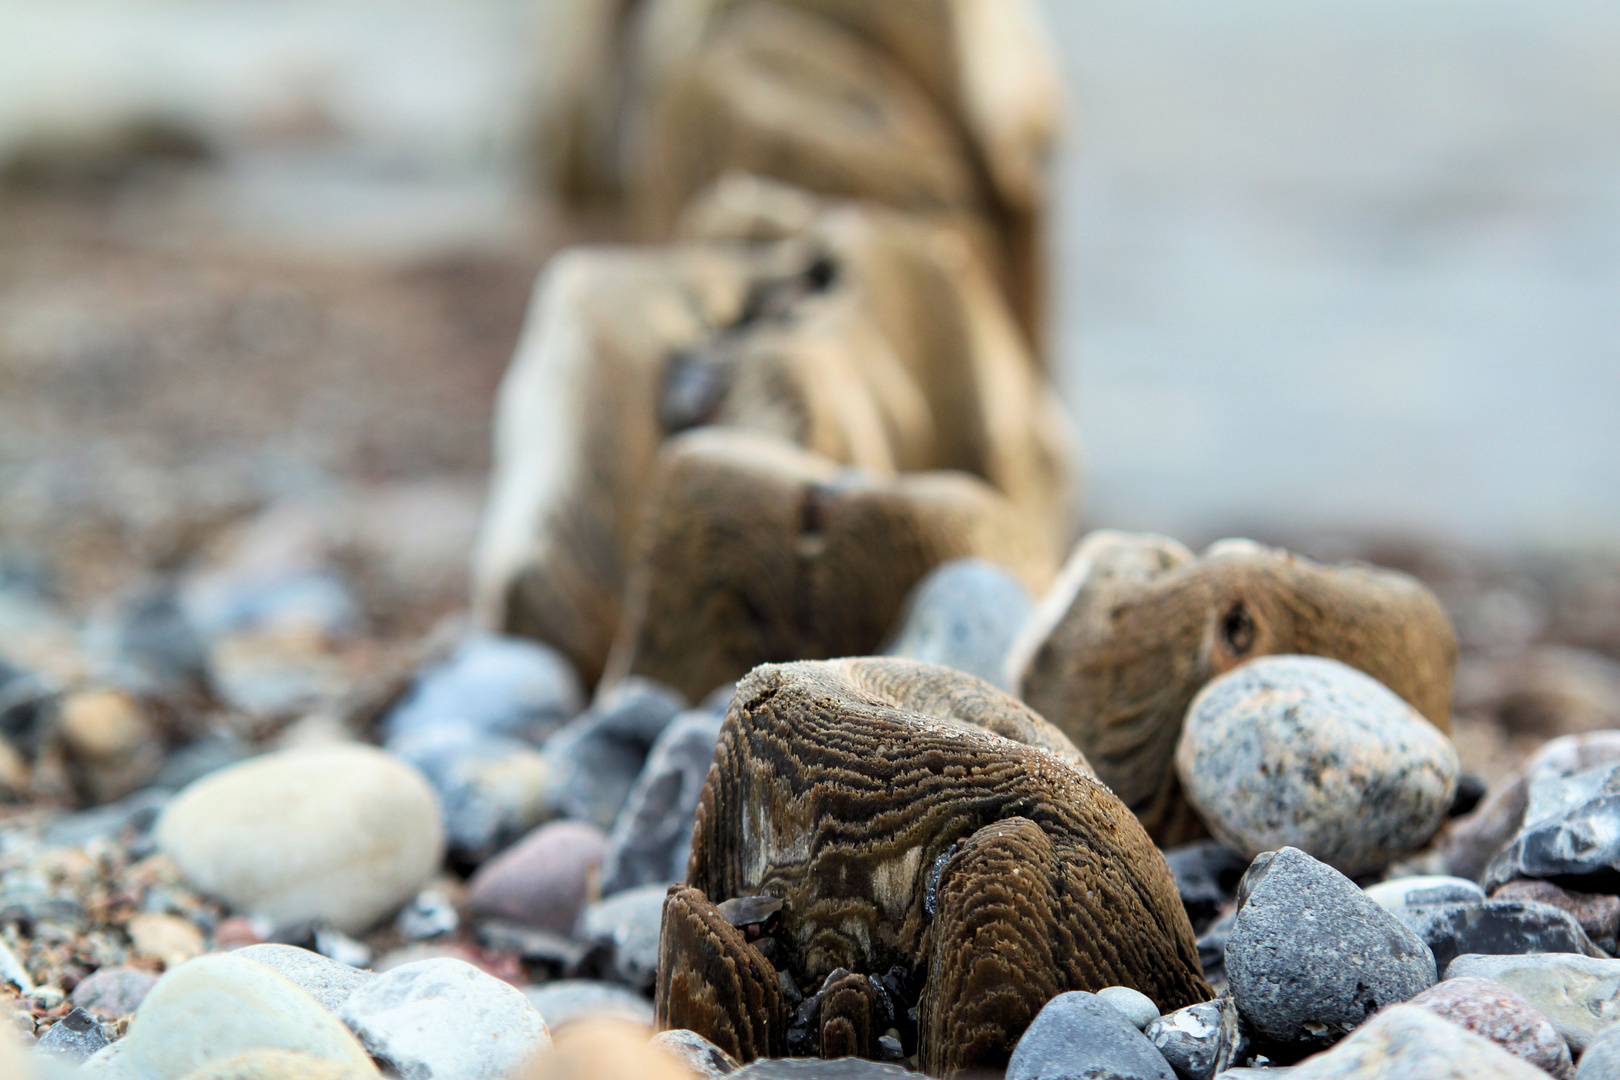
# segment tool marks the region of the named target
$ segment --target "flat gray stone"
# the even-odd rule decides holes
[[[549,1030],[554,1032],[572,1021],[587,1017],[608,1016],[650,1026],[654,1023],[653,1004],[646,997],[618,983],[584,979],[565,979],[525,987],[522,991],[544,1020]]]
[[[648,885],[624,891],[587,907],[580,917],[575,937],[605,949],[609,957],[607,974],[616,980],[643,991],[650,990],[656,980],[663,905],[667,892],[667,885]]]
[[[683,712],[660,733],[630,791],[609,836],[601,870],[601,895],[610,896],[630,888],[645,885],[667,885],[684,879],[699,796],[706,781],[724,714],[702,709]]]
[[[918,582],[907,600],[895,638],[885,650],[886,654],[947,666],[978,677],[1002,689],[1009,689],[1004,663],[1012,643],[1033,611],[1033,603],[1022,585],[1004,569],[980,558],[965,558],[942,563]]]
[[[1378,1009],[1407,1000],[1436,982],[1436,967],[1430,948],[1412,931],[1339,872],[1295,848],[1259,855],[1239,886],[1239,906],[1224,954],[1229,987],[1240,1011],[1263,1039],[1278,1043],[1330,1043],[1355,1028]]]
[[[1568,952],[1603,958],[1607,956],[1590,941],[1574,915],[1548,904],[1531,901],[1493,899],[1463,903],[1448,903],[1407,907],[1394,913],[1423,939],[1434,954],[1438,970],[1444,971],[1454,957],[1464,954],[1518,955],[1528,953]]]
[[[1420,875],[1386,881],[1367,887],[1366,894],[1385,909],[1398,912],[1401,908],[1434,904],[1482,901],[1486,899],[1485,891],[1475,882],[1464,878],[1441,875]]]

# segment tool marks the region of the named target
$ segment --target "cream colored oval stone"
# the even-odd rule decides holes
[[[188,1075],[184,1080],[365,1080],[376,1075],[375,1071],[362,1071],[349,1064],[316,1058],[300,1052],[275,1049],[261,1049],[243,1053],[209,1065]]]
[[[142,1002],[125,1037],[114,1074],[126,1080],[179,1080],[197,1071],[251,1051],[268,1050],[292,1051],[340,1066],[349,1075],[376,1077],[378,1072],[354,1035],[305,991],[260,963],[231,954],[212,954],[189,962],[166,974]]]
[[[436,797],[422,773],[394,756],[364,744],[343,743],[287,750],[265,755],[213,772],[184,789],[167,808],[157,828],[157,841],[194,887],[220,898],[238,912],[260,915],[278,923],[323,918],[347,933],[361,933],[411,898],[437,871],[444,853],[444,833]]]

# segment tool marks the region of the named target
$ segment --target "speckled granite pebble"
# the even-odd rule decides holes
[[[1253,659],[1208,684],[1192,701],[1176,754],[1176,766],[1187,796],[1213,834],[1233,848],[1251,855],[1285,846],[1300,848],[1352,877],[1373,872],[1432,838],[1451,804],[1460,772],[1459,758],[1449,739],[1394,693],[1369,676],[1341,662],[1320,657],[1284,655]]]
[[[1545,953],[1516,956],[1463,955],[1455,958],[1446,970],[1447,980],[1470,975],[1493,980],[1513,990],[1552,1022],[1574,1053],[1578,1056],[1599,1033],[1620,1020],[1620,960],[1594,958],[1571,953]]]
[[[1573,1076],[1573,1062],[1568,1047],[1551,1022],[1521,997],[1500,983],[1475,977],[1461,977],[1442,982],[1411,999],[1410,1004],[1421,1007],[1503,1047],[1511,1053],[1561,1080]]]
[[[1400,1005],[1382,1011],[1329,1050],[1308,1059],[1291,1069],[1287,1080],[1546,1080],[1546,1074],[1491,1042],[1418,1006]]]

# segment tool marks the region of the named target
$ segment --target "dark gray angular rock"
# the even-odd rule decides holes
[[[1329,1044],[1355,1028],[1380,1008],[1405,1001],[1436,982],[1435,958],[1423,940],[1336,870],[1292,847],[1258,856],[1239,887],[1239,907],[1224,954],[1229,986],[1238,1008],[1260,1038],[1277,1044]]]
[[[906,601],[893,642],[885,650],[886,654],[943,665],[976,676],[1000,688],[1008,689],[1004,662],[1013,641],[1034,608],[1023,586],[1007,570],[979,558],[964,558],[943,563],[921,578]]]
[[[1620,896],[1567,890],[1549,881],[1538,879],[1516,879],[1492,892],[1492,900],[1527,900],[1550,904],[1573,915],[1594,944],[1609,954],[1617,952],[1616,937],[1620,930]]]
[[[684,879],[698,802],[713,756],[723,717],[711,711],[691,710],[680,715],[666,727],[655,742],[609,836],[601,871],[601,892],[605,897],[639,885],[674,883]]]
[[[1607,959],[1607,955],[1593,944],[1573,915],[1551,905],[1532,901],[1494,899],[1467,903],[1435,904],[1404,908],[1394,913],[1430,947],[1439,970],[1444,971],[1455,956],[1466,954],[1505,955],[1569,952]]]
[[[1160,1017],[1147,1026],[1145,1035],[1163,1055],[1180,1080],[1209,1080],[1241,1059],[1248,1041],[1242,1034],[1238,1010],[1231,997],[1222,997],[1212,1001],[1195,1004]]]
[[[686,706],[678,693],[650,680],[630,677],[548,739],[543,748],[555,776],[552,792],[553,806],[563,816],[596,822],[604,830],[611,829],[661,732]]]
[[[649,885],[627,890],[587,907],[580,917],[575,936],[597,950],[602,975],[645,992],[652,988],[656,979],[663,908],[667,885]]]
[[[1490,892],[1516,878],[1546,879],[1569,888],[1587,892],[1620,892],[1620,765],[1604,765],[1566,778],[1546,777],[1531,784],[1523,826],[1510,843],[1489,863],[1483,883]]]
[[[583,695],[577,675],[566,657],[545,644],[525,639],[483,634],[469,636],[444,663],[422,672],[409,692],[382,722],[386,739],[460,726],[478,734],[503,736],[538,745],[583,709]]]
[[[1237,885],[1252,860],[1215,840],[1204,840],[1172,848],[1163,853],[1175,879],[1182,902],[1195,931],[1202,932],[1218,917],[1221,911],[1235,896]]]
[[[1114,1007],[1085,991],[1070,991],[1052,998],[1042,1009],[1017,1043],[1006,1068],[1006,1080],[1172,1080],[1175,1076],[1165,1058],[1133,1024]]]
[[[81,1062],[108,1045],[110,1041],[101,1026],[91,1014],[82,1008],[76,1008],[45,1032],[34,1045],[35,1052],[66,1059],[76,1063]]]

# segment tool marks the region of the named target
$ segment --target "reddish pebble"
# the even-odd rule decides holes
[[[568,937],[581,909],[595,900],[600,865],[605,851],[606,835],[596,825],[579,821],[557,821],[540,826],[514,846],[496,856],[478,870],[469,883],[468,905],[478,915],[506,918]]]
[[[219,948],[229,950],[263,943],[263,940],[255,930],[251,920],[234,915],[219,922],[214,931],[214,943]]]
[[[1524,999],[1502,984],[1487,979],[1464,976],[1443,981],[1417,995],[1409,1003],[1423,1008],[1477,1035],[1495,1042],[1514,1055],[1562,1080],[1574,1076],[1574,1066],[1568,1046],[1550,1021]]]

